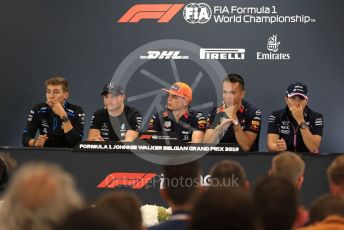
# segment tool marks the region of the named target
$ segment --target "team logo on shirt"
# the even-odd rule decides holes
[[[42,122],[42,126],[45,127],[49,127],[48,123],[46,119],[43,119]]]
[[[289,125],[289,121],[282,121],[282,125]]]
[[[170,122],[172,121],[165,121],[164,123],[164,127],[167,128],[171,128],[172,123]]]
[[[101,132],[102,131],[108,132],[109,131],[107,123],[103,123],[101,128]],[[107,134],[106,133],[106,135],[107,135]]]
[[[284,130],[283,132],[285,132],[285,134],[289,134],[290,132],[290,128],[289,121],[282,121],[281,130],[281,131]]]
[[[290,125],[289,121],[282,121],[282,124],[280,126],[280,130],[281,134],[290,134]]]
[[[281,134],[286,134],[286,135],[290,134],[290,130],[282,129],[281,128],[281,132],[280,130]]]
[[[126,130],[127,132],[125,123],[122,123],[120,129],[120,134],[122,138],[124,138],[126,134]]]
[[[188,130],[189,131],[183,130],[182,132],[183,136],[183,140],[189,140],[192,133],[192,132]]]

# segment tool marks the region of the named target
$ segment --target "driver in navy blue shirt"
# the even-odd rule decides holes
[[[205,134],[204,141],[206,143],[233,143],[237,144],[245,151],[259,151],[259,137],[261,125],[261,111],[243,99],[245,95],[245,86],[244,79],[238,74],[228,74],[228,76],[224,79],[222,84],[223,102],[220,106],[213,109],[208,116],[207,130]]]
[[[289,85],[286,92],[285,101],[287,105],[284,109],[273,111],[269,119],[268,127],[267,146],[269,151],[274,152],[279,152],[286,151],[318,153],[321,141],[323,130],[323,118],[322,114],[313,111],[307,106],[308,102],[308,90],[306,84],[299,82],[294,82]]]
[[[67,102],[69,96],[68,83],[66,79],[59,77],[52,77],[45,82],[46,94],[46,102],[40,103],[35,105],[30,112],[28,117],[27,124],[22,136],[22,142],[24,146],[33,147],[73,147],[82,140],[85,114],[83,110],[80,106],[74,105]],[[37,130],[39,130],[39,135],[35,138]]]

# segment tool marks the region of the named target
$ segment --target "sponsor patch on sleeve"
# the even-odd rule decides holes
[[[315,119],[315,126],[323,126],[323,118],[320,117],[320,118]]]
[[[267,122],[271,123],[274,123],[276,118],[274,118],[276,117],[272,115],[269,117],[269,121]]]

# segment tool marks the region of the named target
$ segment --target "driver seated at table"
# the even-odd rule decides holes
[[[103,98],[104,108],[97,110],[93,115],[91,119],[91,125],[88,134],[87,141],[134,141],[138,137],[141,126],[142,120],[142,116],[138,110],[134,108],[124,104],[125,98],[125,92],[122,86],[114,82],[110,82],[104,86],[103,90],[101,94]]]
[[[34,105],[28,116],[26,127],[22,135],[22,142],[25,147],[34,147],[38,148],[47,147],[71,148],[78,144],[83,138],[83,134],[85,114],[83,110],[80,106],[72,104],[67,101],[69,97],[69,92],[68,81],[64,78],[60,76],[56,76],[44,81],[46,101]],[[39,133],[36,138],[37,131]]]
[[[161,113],[155,113],[150,120],[148,127],[148,132],[173,132],[177,135],[179,139],[185,142],[200,143],[204,140],[203,139],[206,127],[206,119],[202,112],[191,111],[189,107],[192,100],[192,91],[191,87],[187,84],[182,82],[176,82],[168,89],[161,89],[169,94],[167,101],[166,110]]]
[[[248,102],[244,100],[245,94],[245,83],[243,78],[238,74],[228,74],[223,80],[222,85],[223,103],[218,107],[213,108],[208,116],[207,130],[204,139],[204,143],[231,143],[239,145],[244,151],[259,151],[259,138],[261,126],[261,111]]]

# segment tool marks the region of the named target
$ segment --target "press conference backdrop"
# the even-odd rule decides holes
[[[239,0],[206,0],[192,4],[193,1],[153,1],[111,0],[94,1],[90,0],[61,1],[45,0],[2,0],[0,10],[0,70],[1,82],[0,145],[21,145],[20,139],[29,111],[34,104],[44,100],[44,80],[54,75],[61,75],[69,80],[71,93],[70,102],[83,106],[87,116],[85,132],[88,130],[90,117],[95,110],[102,107],[102,100],[99,94],[104,84],[113,78],[125,85],[129,104],[138,108],[145,115],[145,122],[153,112],[164,108],[166,96],[158,94],[160,88],[168,87],[169,83],[179,80],[189,83],[194,89],[194,98],[192,106],[205,112],[221,102],[221,81],[225,73],[239,73],[246,79],[246,99],[262,110],[263,118],[260,142],[260,150],[266,150],[266,134],[268,117],[271,111],[284,107],[284,93],[288,84],[294,81],[302,81],[309,86],[309,105],[313,109],[324,114],[325,127],[321,149],[322,152],[344,152],[343,134],[344,123],[343,116],[344,110],[341,93],[344,82],[343,74],[344,30],[343,0],[325,0],[263,0],[259,1]]]

